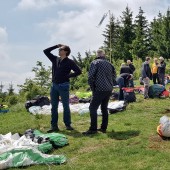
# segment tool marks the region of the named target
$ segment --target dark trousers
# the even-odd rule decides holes
[[[63,114],[63,120],[66,126],[70,126],[71,122],[71,118],[69,104],[69,83],[67,82],[65,83],[59,84],[53,83],[52,85],[50,94],[51,98],[51,106],[52,104],[51,113],[51,127],[54,128],[58,127],[58,112],[59,96],[60,96],[62,101],[64,113]]]
[[[159,80],[158,82],[158,74],[157,73],[153,73],[152,77],[153,75],[153,82],[154,84],[158,84]]]
[[[91,100],[89,108],[90,112],[91,123],[90,126],[89,130],[91,130],[96,131],[97,129],[97,110],[101,104],[102,117],[102,121],[101,128],[102,129],[106,130],[108,125],[108,104],[112,91],[96,91],[94,92],[93,93],[92,100]]]
[[[124,78],[120,77],[119,76],[116,80],[118,85],[119,85],[119,100],[124,100],[124,94],[122,88],[125,87],[126,87],[124,80]]]
[[[129,87],[134,87],[134,83],[133,78],[129,80]]]
[[[160,84],[164,86],[165,86],[165,74],[158,74],[159,85]]]

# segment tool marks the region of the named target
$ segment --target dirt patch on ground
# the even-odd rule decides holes
[[[166,149],[166,150],[170,150],[170,146],[169,145],[170,139],[165,139],[161,137],[158,135],[153,135],[149,137],[149,139],[148,148],[151,149],[163,151]]]
[[[170,115],[170,108],[166,108],[165,111],[161,112],[161,114],[163,114]]]
[[[158,135],[153,135],[149,137],[149,141],[154,142],[163,142],[163,139]]]

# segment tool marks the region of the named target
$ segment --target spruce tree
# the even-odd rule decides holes
[[[131,59],[132,61],[132,56],[131,52],[132,48],[132,42],[135,38],[135,35],[133,27],[133,15],[129,7],[127,6],[125,10],[125,11],[122,12],[123,16],[121,17],[121,21],[122,25],[120,34],[121,48],[121,56],[122,54],[121,58],[124,59],[125,62],[127,59]]]
[[[12,81],[9,85],[9,89],[6,90],[8,90],[8,94],[11,95],[15,94],[14,93],[14,89],[15,90],[13,86]]]
[[[161,32],[162,36],[162,46],[160,48],[160,52],[159,50],[160,55],[164,57],[165,58],[170,58],[170,11],[168,8],[166,15],[163,17],[162,26]]]
[[[158,18],[154,18],[153,21],[152,23],[151,21],[151,27],[152,41],[151,40],[152,44],[151,43],[152,47],[153,45],[154,55],[158,56],[156,55],[160,55],[160,52],[163,45],[162,42],[163,42],[162,31],[161,31],[162,29],[163,17],[161,13],[159,11]]]
[[[119,24],[120,24],[119,20],[115,21],[115,16],[114,18],[113,14],[110,14],[110,18],[109,22],[106,26],[105,31],[104,30],[102,35],[105,37],[104,44],[104,49],[106,49],[106,54],[108,55],[111,62],[114,60],[112,59],[117,60],[119,57],[120,59],[120,53],[118,52],[119,50],[119,45],[118,41],[119,43],[120,33],[120,28]]]
[[[149,33],[148,20],[147,22],[145,15],[144,17],[144,13],[141,7],[139,9],[139,14],[134,18],[136,18],[134,22],[135,39],[132,41],[132,45],[133,51],[132,49],[132,54],[142,59],[143,61],[148,53],[149,49]]]

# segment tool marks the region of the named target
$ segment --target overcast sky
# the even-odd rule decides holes
[[[128,5],[132,12],[134,18],[138,13],[140,5],[141,6],[148,20],[151,20],[158,15],[159,11],[164,15],[170,5],[170,0],[0,0],[0,82],[8,88],[10,83],[13,83],[15,89],[17,84],[23,84],[26,78],[30,78],[34,76],[31,71],[34,66],[36,66],[36,61],[42,61],[44,65],[48,66],[52,65],[43,53],[43,49],[56,44],[66,44],[70,46],[72,51],[71,55],[76,56],[78,51],[84,56],[84,52],[89,50],[93,51],[103,45],[104,37],[100,34],[102,34],[109,19],[107,17],[99,28],[96,27],[100,21],[104,13],[108,12],[110,10],[116,18],[119,18],[126,7]],[[59,51],[53,51],[57,54]]]

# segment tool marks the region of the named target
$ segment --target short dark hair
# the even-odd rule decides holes
[[[71,50],[69,46],[64,46],[63,48],[65,52],[66,50],[66,56],[69,56],[71,52]]]
[[[151,58],[147,56],[145,59],[145,61],[149,61],[150,59]]]

